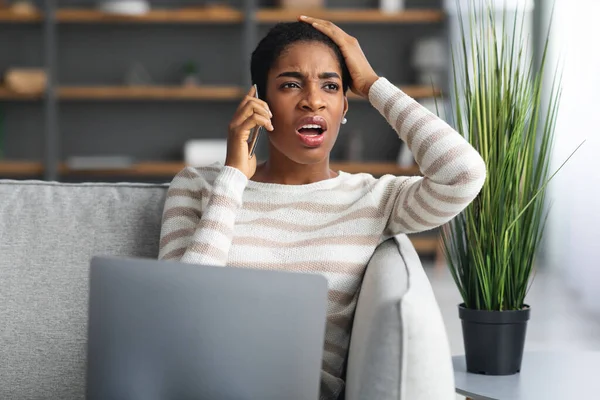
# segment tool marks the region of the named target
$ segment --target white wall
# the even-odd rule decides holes
[[[582,306],[600,315],[600,206],[600,108],[600,24],[597,19],[600,14],[600,0],[556,0],[556,5],[552,33],[549,65],[555,65],[560,60],[564,65],[563,94],[557,127],[553,167],[554,171],[583,140],[588,139],[583,146],[556,177],[549,188],[548,199],[553,202],[549,217],[544,258],[545,264],[562,272],[572,289],[581,295]],[[546,7],[544,20],[549,21],[550,7]]]

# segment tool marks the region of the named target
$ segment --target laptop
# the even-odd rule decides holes
[[[88,400],[195,400],[208,399],[215,400],[274,399],[315,400],[319,398],[320,376],[325,330],[327,299],[327,280],[321,275],[227,267],[203,266],[156,260],[96,257],[91,260],[86,391]]]

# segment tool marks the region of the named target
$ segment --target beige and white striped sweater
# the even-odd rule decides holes
[[[305,185],[282,185],[250,181],[237,169],[215,165],[198,169],[186,168],[175,177],[167,194],[162,227],[159,258],[201,264],[283,270],[322,274],[328,279],[329,287],[328,317],[322,367],[321,399],[335,399],[343,389],[343,371],[349,345],[350,333],[358,292],[366,266],[377,245],[393,235],[428,230],[446,223],[464,209],[480,191],[487,174],[482,158],[460,134],[385,79],[381,77],[370,89],[369,100],[394,128],[412,151],[424,177],[398,177],[388,175],[377,179],[368,174],[349,174],[341,171],[337,177]]]

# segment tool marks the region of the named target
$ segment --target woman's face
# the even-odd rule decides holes
[[[289,46],[281,55],[268,73],[266,99],[273,114],[272,121],[274,130],[268,133],[272,148],[296,163],[303,164],[312,164],[322,161],[328,157],[336,141],[341,121],[347,110],[348,104],[342,88],[341,67],[334,53],[327,45],[317,42],[298,42]]]

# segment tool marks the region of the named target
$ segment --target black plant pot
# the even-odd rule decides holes
[[[467,371],[471,373],[490,375],[511,375],[520,372],[526,333],[526,329],[530,314],[530,306],[525,306],[523,310],[513,311],[489,311],[466,309],[462,303],[459,307],[459,315],[462,321],[463,338],[465,350]]]

